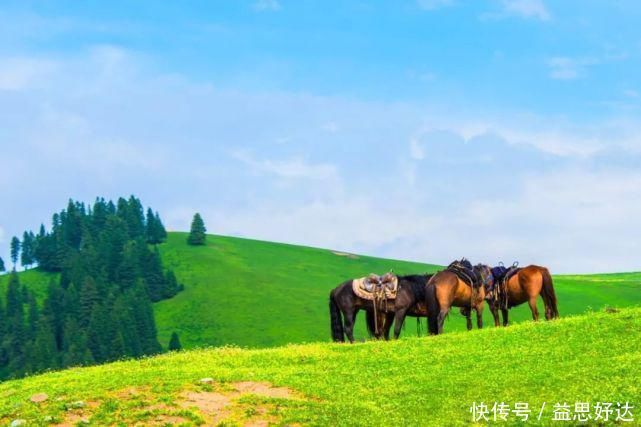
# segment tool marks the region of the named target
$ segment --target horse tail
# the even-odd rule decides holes
[[[345,342],[343,324],[341,312],[339,307],[335,300],[334,291],[331,291],[329,299],[329,304],[331,323],[331,329],[332,337],[333,341],[338,342]]]
[[[438,335],[438,317],[440,309],[438,301],[436,297],[436,289],[434,283],[428,282],[426,286],[425,298],[428,315],[428,326],[429,334],[434,335]]]
[[[369,310],[366,310],[366,320],[367,330],[370,337],[376,337],[376,320],[374,316],[375,316],[373,312]]]
[[[554,289],[551,275],[548,269],[544,267],[541,267],[542,281],[542,288],[541,295],[544,301],[545,306],[550,312],[552,318],[558,318],[559,314],[557,306],[557,301]]]

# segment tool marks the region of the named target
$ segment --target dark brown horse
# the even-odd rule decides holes
[[[391,303],[382,307],[383,332],[382,336],[389,340],[390,330],[393,322],[394,325],[394,338],[398,339],[400,335],[401,329],[407,316],[418,318],[428,317],[426,302],[425,287],[432,275],[429,274],[425,275],[414,275],[398,276],[398,288],[396,297]],[[430,331],[430,333],[436,333],[436,331]],[[371,320],[368,324],[372,324]]]
[[[431,275],[411,275],[409,276],[398,276],[398,285],[396,298],[378,306],[374,309],[374,302],[360,297],[355,294],[352,286],[353,280],[348,280],[331,291],[329,300],[332,337],[334,341],[345,342],[345,334],[350,342],[354,342],[353,331],[356,315],[361,310],[366,310],[366,323],[369,334],[378,339],[383,338],[388,340],[392,324],[396,324],[394,335],[397,339],[406,316],[427,317],[425,286]]]
[[[480,264],[472,267],[467,260],[450,264],[448,269],[438,272],[431,278],[426,286],[426,303],[429,316],[428,320],[429,328],[439,334],[443,332],[444,321],[452,306],[461,307],[461,313],[467,317],[467,329],[472,330],[471,311],[476,311],[477,321],[477,326],[480,330],[483,326],[482,314],[484,309],[485,293],[485,283],[491,279],[491,273],[489,267]],[[458,276],[453,266],[462,263],[468,264],[467,273],[473,283],[469,284]]]
[[[508,279],[504,289],[505,297],[503,298],[498,297],[500,283],[495,283],[487,289],[487,301],[494,318],[495,326],[499,326],[499,310],[501,310],[503,321],[503,326],[508,326],[508,310],[513,307],[528,302],[532,313],[533,320],[537,321],[539,317],[537,305],[537,300],[540,294],[544,303],[545,309],[545,318],[548,320],[559,317],[557,305],[557,301],[550,272],[547,268],[535,265],[530,265],[519,270]]]

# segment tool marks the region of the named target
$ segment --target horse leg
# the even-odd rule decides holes
[[[539,315],[537,305],[537,301],[536,297],[533,297],[529,299],[529,304],[532,314],[534,322],[539,320]]]
[[[504,327],[508,326],[508,316],[509,310],[505,308],[501,308],[503,320],[503,325]],[[498,320],[498,316],[497,314],[497,318]]]
[[[484,310],[483,302],[482,302],[476,306],[475,309],[477,317],[477,328],[482,330],[483,326],[483,308]]]
[[[394,326],[394,339],[398,339],[400,335],[402,325],[403,325],[406,316],[407,310],[407,308],[403,308],[396,311],[395,315]]]
[[[438,334],[442,334],[443,332],[443,328],[445,319],[450,309],[449,305],[442,307],[438,315]]]
[[[490,305],[490,310],[494,319],[494,321],[495,327],[499,327],[500,322],[499,321],[499,315],[498,308],[494,307]]]
[[[354,337],[353,332],[355,320],[356,311],[353,309],[348,309],[343,313],[344,315],[345,333],[352,344],[354,341]]]
[[[464,313],[465,313],[466,319],[467,329],[468,331],[472,330],[473,326],[472,327],[471,313],[471,309],[466,309]]]
[[[390,332],[392,324],[394,320],[394,313],[386,313],[385,317],[384,330],[384,337],[387,342],[390,338]]]

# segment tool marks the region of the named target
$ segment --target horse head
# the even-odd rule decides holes
[[[475,273],[480,277],[482,285],[485,291],[486,299],[488,299],[494,290],[495,280],[490,267],[486,265],[482,264],[477,264],[474,268]]]

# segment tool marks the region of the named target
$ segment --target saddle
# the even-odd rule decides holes
[[[394,299],[396,298],[398,287],[398,277],[392,273],[387,273],[382,276],[371,274],[363,278],[353,280],[352,284],[354,293],[361,298],[369,300]]]
[[[469,260],[463,258],[460,260],[456,260],[451,263],[446,269],[446,271],[449,271],[455,274],[461,280],[473,289],[477,289],[481,287],[482,283],[481,277],[477,274]]]
[[[493,291],[494,295],[494,299],[498,304],[500,308],[508,309],[507,285],[510,279],[522,269],[518,267],[518,262],[514,262],[509,268],[505,267],[502,262],[497,266],[491,269],[492,274],[494,278],[494,287]]]

